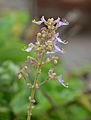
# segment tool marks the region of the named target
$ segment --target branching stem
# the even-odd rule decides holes
[[[45,52],[43,52],[41,57],[40,62],[38,66],[38,67],[35,80],[34,81],[34,82],[31,94],[31,99],[29,99],[29,103],[30,101],[29,105],[28,114],[27,120],[31,120],[32,110],[34,99],[35,92],[37,83],[38,81],[38,77],[40,73],[39,72],[41,68],[43,59],[44,59],[44,56]]]

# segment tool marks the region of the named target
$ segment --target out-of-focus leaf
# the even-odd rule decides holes
[[[50,104],[46,98],[45,100],[45,98],[41,92],[39,91],[37,91],[36,94],[36,98],[38,103],[35,107],[37,108],[35,109],[34,110],[34,115],[38,115],[45,114],[46,110],[48,110],[49,107],[50,109]],[[45,110],[44,111],[44,109],[45,109]]]
[[[20,38],[21,35],[24,29],[27,22],[28,22],[29,16],[27,12],[23,11],[19,11],[13,12],[8,11],[0,13],[0,62],[7,60],[20,61],[24,60],[27,54],[27,53],[22,52],[22,48],[24,47],[24,43]]]
[[[71,120],[74,118],[74,120],[82,120],[86,119],[89,115],[87,111],[82,107],[77,105],[73,105],[68,108],[69,113],[68,117],[69,116]],[[71,114],[71,115],[70,116],[70,114]]]
[[[20,114],[18,113],[25,112],[26,114],[28,103],[28,96],[27,98],[28,94],[27,96],[27,90],[24,90],[18,93],[18,94],[14,96],[14,99],[13,97],[10,104],[12,111],[16,114]],[[24,87],[24,89],[25,89],[25,88]]]

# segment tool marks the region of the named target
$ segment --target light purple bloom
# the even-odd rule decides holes
[[[48,73],[50,76],[50,73],[54,71],[54,68],[50,68]]]
[[[61,27],[62,26],[70,24],[67,22],[63,22],[61,21],[57,23],[57,27]]]
[[[49,52],[48,50],[46,53],[46,55],[56,54],[55,53],[54,51]]]
[[[60,21],[60,18],[59,17],[54,21],[57,27],[61,27],[62,26],[70,24],[66,21],[64,22]]]
[[[42,16],[40,21],[37,21],[33,20],[32,22],[39,25],[43,23],[43,22],[47,22],[46,21],[45,19],[44,16]]]
[[[28,48],[25,49],[26,52],[31,52],[32,48],[33,50],[34,44],[32,43],[30,43],[28,47]]]
[[[56,72],[55,74],[54,72],[54,68],[50,68],[48,72],[48,74],[49,78],[53,80],[54,79],[55,79]]]
[[[54,70],[54,68],[50,68],[48,73],[50,76],[50,72],[51,74]]]
[[[56,39],[54,40],[64,44],[67,44],[69,42],[64,41],[63,42],[59,36],[59,33],[56,33],[54,37]]]
[[[60,22],[60,18],[58,17],[54,22],[55,24],[59,22]]]
[[[50,68],[49,72],[50,71],[54,71],[54,68]]]
[[[29,63],[32,64],[33,64],[33,60],[29,60]]]
[[[62,80],[62,75],[59,75],[57,79],[64,87],[68,88],[68,85],[65,85],[63,78]]]
[[[55,53],[64,53],[64,51],[59,48],[55,43],[54,45],[54,49]]]
[[[46,56],[49,56],[55,54],[59,54],[59,55],[64,53],[64,51],[60,49],[57,45],[54,44],[54,48],[53,49],[55,50],[51,51],[48,51],[46,52]]]

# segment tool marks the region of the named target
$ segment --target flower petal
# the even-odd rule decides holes
[[[41,21],[46,22],[45,18],[44,17],[43,15],[41,18]]]
[[[64,87],[69,88],[67,87],[69,86],[64,84],[64,80],[62,79],[62,75],[60,75],[60,77],[59,75],[57,79]]]
[[[56,33],[55,36],[56,39],[59,35],[59,33]]]
[[[32,22],[39,25],[43,23],[43,21],[37,21],[33,20]]]
[[[57,45],[54,45],[54,49],[56,53],[63,53],[63,49],[62,51]]]
[[[46,55],[54,54],[56,52],[53,51],[49,52],[48,50],[46,53]]]
[[[40,21],[37,21],[33,20],[32,22],[39,25],[43,23],[43,22],[47,22],[46,21],[45,19],[44,16],[42,16]]]
[[[54,23],[58,23],[60,20],[59,16],[54,22]]]
[[[24,50],[27,52],[29,52],[33,49],[29,47]]]
[[[26,52],[29,52],[33,49],[34,45],[33,43],[30,43],[28,48],[25,49]]]
[[[62,41],[60,37],[58,37],[59,35],[59,33],[57,33],[54,35],[54,39],[52,39],[56,41],[55,42],[57,41],[61,43],[65,44],[69,43],[66,41]]]
[[[33,60],[29,60],[29,63],[32,64],[33,64]]]
[[[54,71],[54,68],[50,68],[49,71]]]
[[[62,75],[59,75],[58,78],[58,80],[61,80],[62,79]]]
[[[56,40],[61,43],[65,44],[69,43],[66,41],[62,41],[61,38],[57,37],[56,36]]]
[[[50,68],[48,72],[49,76],[51,73],[52,72],[54,71],[54,68]]]
[[[57,27],[62,27],[60,26],[68,25],[70,23],[66,22],[59,21],[57,24]]]
[[[68,88],[68,84],[65,85],[64,83],[60,83],[65,87]]]

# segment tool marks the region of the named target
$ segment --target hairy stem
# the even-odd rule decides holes
[[[35,80],[34,81],[34,82],[31,94],[31,98],[29,102],[31,102],[29,104],[28,115],[27,120],[31,120],[32,110],[33,105],[34,101],[34,97],[37,83],[38,81],[38,77],[40,73],[39,73],[42,63],[44,56],[44,52],[43,52],[41,57],[40,62],[38,66],[38,67]]]

